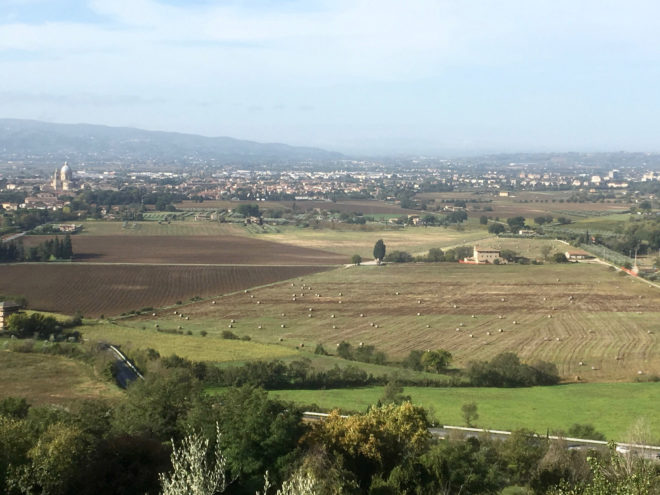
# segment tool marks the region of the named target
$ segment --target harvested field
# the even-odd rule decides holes
[[[190,220],[186,221],[161,222],[151,221],[130,222],[108,221],[90,221],[82,222],[82,232],[76,236],[97,235],[146,236],[167,236],[238,235],[243,232],[241,227],[233,224],[216,222],[204,220],[196,221]]]
[[[26,296],[30,308],[69,314],[81,311],[85,316],[112,315],[145,307],[170,305],[180,300],[184,301],[195,296],[208,297],[266,284],[319,271],[325,268],[317,266],[290,266],[286,267],[268,266],[181,266],[64,264],[27,263],[1,266],[0,293]]]
[[[119,390],[113,385],[95,376],[91,367],[83,363],[62,356],[31,353],[20,353],[0,350],[0,400],[9,397],[24,397],[32,405],[55,404],[67,405],[75,400],[101,398],[112,399],[120,396]]]
[[[404,250],[414,254],[425,253],[431,248],[435,247],[446,248],[458,245],[471,244],[479,240],[495,236],[489,235],[485,229],[462,231],[441,227],[407,227],[400,230],[363,231],[355,230],[348,230],[283,228],[281,233],[262,235],[271,241],[325,250],[344,255],[344,259],[348,261],[352,254],[360,254],[365,260],[373,259],[373,247],[376,240],[383,239],[389,252],[396,250]]]
[[[266,241],[260,239],[238,236],[100,236],[88,236],[72,236],[75,261],[112,263],[169,264],[223,264],[294,265],[339,264],[349,261],[344,256],[320,250]],[[25,238],[24,245],[28,247],[42,242],[53,236],[30,236]]]
[[[400,359],[413,349],[443,348],[452,352],[459,367],[474,359],[489,359],[500,352],[513,351],[526,360],[540,359],[554,362],[566,380],[595,381],[632,380],[660,373],[660,291],[628,276],[621,276],[600,265],[579,264],[561,265],[522,265],[481,266],[441,263],[428,265],[416,264],[344,268],[296,280],[293,287],[288,283],[228,296],[220,308],[206,302],[189,306],[186,311],[198,322],[236,319],[233,332],[261,341],[292,346],[303,344],[312,348],[320,342],[329,350],[343,340],[374,345],[394,359]]]

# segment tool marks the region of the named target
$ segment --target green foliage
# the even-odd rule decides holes
[[[581,424],[575,423],[569,428],[567,433],[569,437],[576,438],[588,439],[597,440],[606,440],[605,435],[595,430],[594,426],[590,424]]]
[[[484,439],[470,438],[464,441],[450,439],[437,443],[422,457],[422,461],[434,481],[426,493],[438,493],[449,494],[458,493],[467,495],[496,494],[507,484],[507,479],[498,453],[493,443]]]
[[[173,438],[178,438],[181,432],[181,424],[200,389],[199,384],[190,371],[180,368],[175,368],[161,373],[153,372],[146,376],[144,380],[137,380],[128,387],[126,400],[116,409],[113,419],[113,427],[115,431],[138,435],[140,434],[151,435],[164,441]]]
[[[408,252],[395,250],[386,255],[384,259],[387,262],[405,263],[410,262],[414,260],[412,255]]]
[[[373,250],[373,255],[375,259],[382,261],[385,256],[386,252],[386,247],[382,239],[379,239],[375,244]]]
[[[425,261],[432,262],[439,262],[444,261],[444,254],[441,248],[431,248],[428,253],[425,259]]]
[[[362,257],[358,254],[354,254],[351,259],[351,263],[358,266],[362,263]]]
[[[507,219],[507,224],[508,224],[511,231],[516,233],[520,230],[525,228],[525,218],[521,216],[515,216],[517,217],[512,217]]]
[[[450,364],[452,357],[451,353],[446,350],[440,349],[435,351],[428,351],[421,354],[420,363],[424,371],[435,373],[438,373],[446,369]]]
[[[244,217],[258,217],[262,215],[257,204],[241,204],[236,208],[236,212]]]
[[[300,412],[292,405],[268,398],[265,391],[251,387],[231,388],[222,397],[217,410],[217,418],[222,434],[219,442],[227,459],[227,466],[233,477],[239,477],[246,486],[259,487],[264,472],[268,469],[277,481],[281,481],[295,455],[297,444],[303,432]]]
[[[468,427],[472,427],[474,422],[479,418],[477,405],[474,401],[469,403],[466,403],[461,406],[461,411],[466,424]]]
[[[568,260],[564,253],[555,253],[551,258],[553,262],[558,263],[566,263],[569,261]]]
[[[410,396],[403,395],[404,389],[400,382],[395,378],[391,378],[386,384],[384,388],[383,395],[379,401],[383,404],[400,404],[404,402],[410,402],[411,399]]]
[[[8,397],[0,401],[0,416],[10,417],[17,419],[23,419],[27,417],[30,407],[25,398],[12,397]]]
[[[466,372],[471,382],[475,386],[502,387],[515,387],[541,385],[553,385],[559,383],[559,376],[556,366],[551,363],[539,361],[531,365],[521,363],[517,355],[510,352],[505,352],[497,355],[491,361],[477,362],[469,362]]]
[[[488,232],[496,235],[505,232],[506,229],[505,226],[500,223],[491,223],[488,228]]]
[[[488,217],[485,215],[481,215],[479,221],[480,224],[483,225],[487,225],[488,223]]]

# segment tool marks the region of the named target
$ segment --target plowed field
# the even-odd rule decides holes
[[[324,267],[314,266],[210,266],[187,266],[52,264],[31,263],[12,265],[0,265],[0,294],[25,295],[31,309],[43,310],[71,314],[80,311],[86,316],[113,315],[144,307],[170,305],[180,300],[184,301],[194,296],[209,297],[320,271]]]
[[[238,236],[86,236],[72,236],[73,248],[76,261],[113,263],[220,264],[298,265],[337,264],[348,262],[347,257],[326,251]],[[26,236],[23,241],[26,247],[38,244],[53,236]]]

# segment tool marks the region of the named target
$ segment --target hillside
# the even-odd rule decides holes
[[[43,160],[56,161],[68,160],[83,161],[89,164],[120,160],[129,162],[194,163],[201,161],[209,161],[221,164],[234,162],[240,160],[241,164],[252,164],[266,162],[276,162],[327,161],[341,158],[341,154],[314,148],[292,146],[276,143],[262,143],[225,137],[207,137],[198,135],[86,124],[60,124],[28,120],[0,119],[0,160],[25,160],[32,163],[38,163]]]

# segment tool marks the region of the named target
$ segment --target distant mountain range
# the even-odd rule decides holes
[[[258,164],[315,161],[330,161],[343,158],[341,154],[311,147],[299,147],[276,143],[262,143],[225,137],[210,137],[172,132],[150,131],[133,128],[82,124],[60,124],[29,120],[9,119],[0,119],[0,160],[23,160],[32,163],[72,160],[91,164],[112,161],[171,164],[191,164],[197,162],[214,162],[220,164]]]

